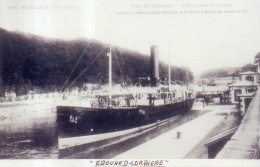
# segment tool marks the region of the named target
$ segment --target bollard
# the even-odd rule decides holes
[[[177,132],[177,139],[180,139],[181,137],[181,132]]]

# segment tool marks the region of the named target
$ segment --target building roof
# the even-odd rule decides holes
[[[259,84],[248,81],[237,81],[233,83],[228,85],[229,87],[233,87],[246,86],[259,86]]]
[[[257,73],[253,71],[248,71],[240,73],[240,75],[253,75]]]

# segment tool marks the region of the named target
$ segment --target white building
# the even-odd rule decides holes
[[[258,85],[259,87],[259,84],[246,80],[241,80],[243,81],[238,81],[229,85],[230,95],[232,104],[233,103],[239,103],[239,96],[237,95],[243,94],[245,95],[246,94],[255,92],[257,88]]]
[[[253,83],[257,83],[257,77],[258,79],[257,74],[258,76],[257,72],[251,71],[248,71],[240,73],[240,80],[243,81],[249,81]]]
[[[229,86],[231,101],[233,103],[238,103],[241,108],[242,113],[245,113],[256,91],[259,86],[260,86],[259,81],[260,75],[259,66],[259,62],[256,63],[256,57],[255,60],[255,64],[254,68],[251,67],[247,65],[244,69],[248,70],[247,71],[243,70],[240,74],[240,80],[235,82],[228,85]],[[254,69],[253,71],[251,70]]]
[[[258,72],[257,81],[260,85],[260,53],[259,53],[255,56],[254,60],[254,64],[257,68],[256,69],[257,74]]]

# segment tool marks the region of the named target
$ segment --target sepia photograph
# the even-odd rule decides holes
[[[148,167],[153,166],[205,166],[206,162],[210,166],[255,166],[259,165],[260,149],[260,1],[254,0],[108,0],[0,0],[0,164],[7,166],[19,165],[26,166],[105,166],[109,167],[134,166]]]

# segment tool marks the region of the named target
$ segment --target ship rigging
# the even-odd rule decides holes
[[[88,95],[85,99],[85,101],[77,104],[68,103],[57,106],[57,117],[59,138],[106,133],[129,129],[149,124],[157,121],[162,120],[178,115],[182,114],[190,110],[193,104],[195,97],[184,85],[182,86],[177,84],[173,85],[171,84],[170,75],[170,68],[169,71],[169,85],[164,85],[160,84],[159,69],[159,52],[157,46],[151,46],[151,63],[150,69],[151,75],[147,81],[150,86],[140,87],[133,86],[126,89],[122,88],[115,90],[112,85],[112,49],[110,44],[108,53],[109,65],[109,91],[102,90],[94,94]],[[85,72],[93,61],[82,71]],[[70,86],[76,81],[74,81],[68,86]],[[103,49],[100,54],[96,58],[104,51]]]

